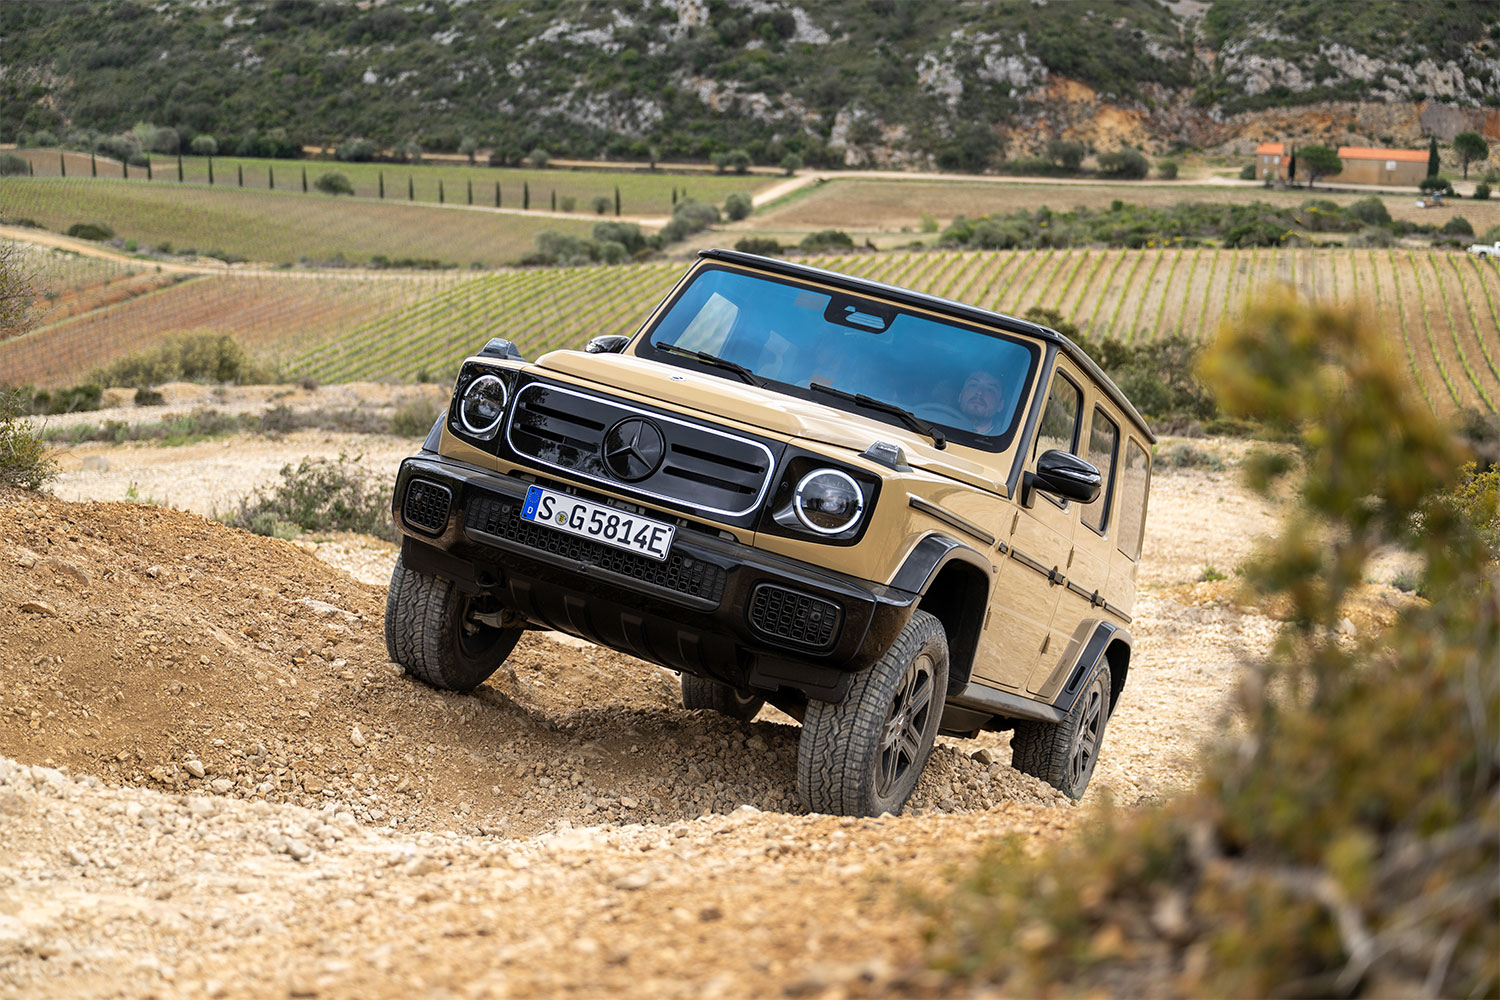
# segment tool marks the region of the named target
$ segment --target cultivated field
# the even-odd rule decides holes
[[[1018,316],[1035,306],[1058,310],[1091,336],[1133,340],[1177,333],[1198,339],[1209,337],[1248,300],[1278,282],[1291,284],[1313,298],[1364,307],[1377,315],[1431,406],[1441,411],[1469,405],[1494,411],[1500,394],[1500,270],[1466,255],[1422,250],[1268,250],[1176,249],[1153,251],[1070,249],[1041,251],[935,252],[813,258],[812,263],[847,273],[910,287]],[[676,263],[614,268],[575,268],[497,273],[458,285],[307,352],[293,362],[293,369],[324,380],[411,379],[421,372],[446,381],[459,360],[492,336],[508,336],[530,357],[558,347],[578,347],[599,333],[632,333],[683,270]]]
[[[48,229],[63,231],[76,222],[106,222],[120,237],[155,246],[167,241],[176,251],[223,252],[251,260],[282,264],[369,261],[376,253],[392,258],[430,259],[462,266],[500,267],[533,249],[535,234],[548,229],[586,235],[598,217],[589,214],[576,219],[363,199],[337,198],[319,193],[256,190],[116,180],[9,178],[0,187],[0,217],[31,219]]]
[[[462,277],[439,273],[429,276],[358,276],[234,275],[197,277],[70,320],[35,329],[28,335],[0,343],[0,383],[51,385],[80,381],[93,368],[149,346],[174,333],[205,332],[231,335],[257,357],[271,360],[305,351],[308,345],[349,333],[379,316],[402,312],[410,303],[427,300]]]
[[[1186,202],[1247,204],[1256,201],[1292,209],[1310,198],[1327,199],[1343,205],[1368,197],[1370,193],[1331,193],[1318,189],[1276,190],[1253,185],[1133,184],[1128,182],[1051,184],[1025,182],[888,180],[834,180],[799,192],[755,215],[755,228],[776,231],[811,231],[832,228],[854,231],[919,230],[924,211],[946,226],[958,214],[973,218],[988,214],[1007,214],[1020,210],[1033,211],[1044,205],[1057,212],[1080,208],[1107,209],[1113,201],[1159,208]],[[1479,234],[1500,222],[1500,200],[1452,200],[1448,206],[1432,209],[1416,208],[1417,192],[1409,194],[1378,194],[1393,218],[1438,227],[1454,216],[1463,216]]]
[[[549,210],[552,196],[575,198],[577,214],[594,217],[593,198],[609,198],[608,216],[613,216],[614,190],[619,189],[622,215],[670,215],[673,190],[702,202],[720,203],[733,191],[753,192],[776,179],[762,175],[673,174],[669,172],[498,168],[444,164],[347,163],[317,160],[278,160],[224,156],[212,158],[215,189],[237,189],[264,190],[301,193],[304,169],[310,186],[322,173],[335,171],[348,177],[359,197],[380,198],[383,178],[385,200],[429,203],[468,204],[495,208],[497,184],[500,190],[500,207],[522,209],[524,191],[529,188],[531,210]],[[65,169],[69,179],[92,177],[88,154],[66,153],[66,168],[60,163],[58,150],[18,150],[32,165],[36,177],[59,178]],[[145,167],[124,167],[116,161],[98,160],[94,166],[100,178],[147,182]],[[208,185],[209,157],[182,156],[182,186]],[[152,185],[179,185],[176,156],[152,156]]]

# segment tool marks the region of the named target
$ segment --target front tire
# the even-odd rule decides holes
[[[762,697],[743,695],[732,687],[711,679],[685,673],[680,676],[683,708],[690,710],[710,710],[742,722],[748,722],[756,716],[765,703]]]
[[[934,745],[945,698],[948,674],[948,647],[942,625],[934,616],[917,610],[884,656],[856,677],[845,699],[835,704],[813,700],[808,704],[798,749],[798,785],[803,806],[809,811],[853,816],[870,816],[900,812],[911,795]]]
[[[1061,722],[1017,721],[1012,739],[1013,765],[1016,769],[1039,778],[1076,800],[1082,797],[1096,766],[1110,712],[1111,674],[1107,663],[1101,663],[1065,718]]]
[[[499,668],[521,637],[523,628],[500,628],[474,620],[474,613],[485,610],[482,597],[465,594],[449,581],[408,570],[398,556],[389,588],[385,618],[385,637],[389,657],[417,679],[433,687],[446,691],[467,692],[481,684]]]

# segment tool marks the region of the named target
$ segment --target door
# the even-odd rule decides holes
[[[1017,503],[1009,525],[1000,526],[1008,551],[1000,566],[992,593],[990,641],[986,653],[976,665],[975,675],[984,681],[1017,692],[1024,691],[1035,666],[1047,652],[1056,653],[1052,627],[1072,550],[1077,505],[1033,490],[1029,509]],[[1058,369],[1054,376],[1027,465],[1034,467],[1037,455],[1056,448],[1076,454],[1083,396],[1076,378]]]

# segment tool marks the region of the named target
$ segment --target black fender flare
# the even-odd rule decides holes
[[[934,532],[924,537],[913,547],[891,581],[891,587],[919,596],[925,593],[942,568],[955,560],[963,561],[984,572],[988,578],[993,576],[994,565],[983,553],[969,545],[950,536]]]
[[[1065,714],[1070,711],[1079,695],[1093,675],[1109,647],[1116,642],[1123,643],[1128,650],[1133,646],[1132,636],[1123,627],[1112,622],[1101,620],[1096,625],[1088,640],[1084,643],[1065,683],[1053,701],[1053,707]],[[1123,677],[1112,679],[1115,684],[1123,684]]]

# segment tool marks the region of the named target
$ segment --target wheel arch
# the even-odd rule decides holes
[[[981,552],[948,536],[933,534],[920,541],[896,576],[895,584],[920,594],[915,607],[936,617],[943,626],[949,649],[948,695],[956,694],[968,684],[988,608],[993,565]]]
[[[1127,678],[1132,649],[1130,636],[1122,630],[1118,630],[1105,649],[1104,657],[1110,668],[1111,680],[1111,693],[1110,710],[1112,714],[1121,694]]]

